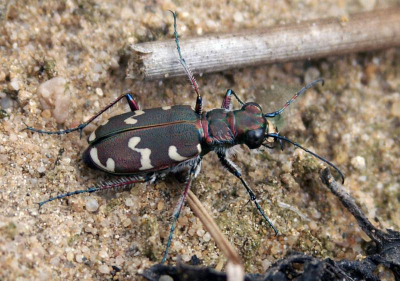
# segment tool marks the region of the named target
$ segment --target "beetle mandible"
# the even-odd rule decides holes
[[[40,207],[48,202],[77,194],[88,193],[131,185],[140,182],[153,182],[159,179],[163,179],[169,173],[187,172],[185,188],[174,212],[168,240],[162,262],[166,260],[175,227],[193,179],[200,172],[202,159],[207,154],[212,151],[216,153],[222,165],[232,174],[240,180],[260,214],[277,235],[278,231],[267,217],[256,199],[256,195],[244,179],[238,168],[227,156],[228,149],[236,145],[245,144],[251,149],[256,149],[262,146],[273,149],[272,143],[285,141],[311,154],[335,169],[345,181],[342,172],[332,163],[311,151],[292,141],[278,134],[278,129],[266,118],[272,118],[279,115],[301,94],[318,83],[323,83],[323,79],[318,79],[307,85],[295,94],[280,110],[269,113],[263,113],[259,104],[252,102],[244,103],[233,90],[227,90],[221,108],[203,112],[202,100],[197,83],[181,54],[176,23],[176,14],[172,12],[174,19],[174,35],[180,61],[197,95],[196,103],[194,111],[189,105],[179,105],[140,110],[131,93],[123,94],[87,121],[74,128],[58,131],[46,131],[29,127],[25,129],[38,133],[60,135],[82,130],[90,123],[122,99],[126,98],[131,111],[111,118],[98,127],[88,138],[89,146],[83,154],[83,160],[91,168],[98,169],[110,174],[124,176],[117,180],[100,184],[89,189],[70,192],[53,197],[39,203]],[[236,98],[242,108],[235,110],[230,110],[232,97]]]

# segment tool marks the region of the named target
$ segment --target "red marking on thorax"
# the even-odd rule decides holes
[[[235,119],[235,116],[233,112],[232,111],[227,114],[227,120],[229,124],[230,129],[234,138],[236,137]]]
[[[212,144],[213,140],[212,139],[209,135],[209,123],[206,117],[206,114],[203,114],[201,119],[201,123],[203,130],[204,134],[204,138],[207,144]]]

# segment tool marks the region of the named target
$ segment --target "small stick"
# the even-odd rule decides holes
[[[347,18],[333,18],[308,21],[296,24],[281,25],[273,27],[254,30],[247,30],[231,33],[181,39],[182,52],[190,68],[195,74],[202,73],[217,72],[226,70],[258,65],[316,58],[365,51],[369,51],[392,47],[400,46],[400,7],[351,15]],[[167,40],[130,45],[129,50],[132,54],[129,60],[127,71],[128,78],[149,80],[186,75],[185,70],[181,67],[174,40]]]
[[[356,219],[358,223],[361,228],[373,241],[377,243],[379,247],[382,247],[383,242],[386,240],[386,242],[390,241],[393,237],[394,230],[388,234],[377,228],[372,224],[361,210],[357,205],[352,197],[344,190],[343,186],[335,181],[328,168],[326,168],[320,173],[320,177],[322,181],[341,202],[349,211]],[[394,239],[399,240],[399,237]]]
[[[233,281],[239,281],[244,280],[244,269],[240,258],[237,252],[230,243],[223,233],[222,233],[213,219],[208,213],[204,207],[196,196],[193,192],[189,190],[187,198],[187,201],[194,214],[200,219],[204,226],[214,239],[218,247],[228,259],[227,272],[228,280]]]

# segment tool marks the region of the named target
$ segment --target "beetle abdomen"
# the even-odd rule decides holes
[[[176,166],[180,163],[188,160],[197,156],[201,153],[201,136],[195,122],[190,123],[189,122],[160,125],[156,127],[148,127],[135,129],[121,132],[102,139],[90,146],[85,152],[83,158],[88,165],[113,174],[133,174],[159,171]]]
[[[167,106],[159,108],[155,108],[135,111],[126,113],[112,117],[106,121],[101,125],[89,136],[88,141],[90,144],[94,143],[103,138],[106,138],[124,131],[133,130],[171,124],[173,123],[186,122],[195,122],[200,118],[189,105],[177,105],[175,106]]]

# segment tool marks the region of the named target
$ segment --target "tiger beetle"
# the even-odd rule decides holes
[[[277,235],[278,231],[266,215],[257,201],[256,196],[245,180],[237,167],[228,157],[227,153],[230,148],[237,145],[244,144],[251,149],[256,149],[261,147],[272,148],[275,141],[285,141],[303,150],[324,162],[336,170],[344,182],[344,177],[341,171],[333,164],[320,156],[283,136],[279,135],[277,128],[266,118],[273,118],[279,115],[300,95],[318,83],[324,83],[323,79],[318,79],[307,85],[295,94],[280,110],[269,113],[263,113],[259,104],[252,102],[244,103],[233,90],[228,89],[222,102],[221,108],[203,111],[202,100],[197,83],[181,54],[176,23],[176,14],[171,11],[174,18],[174,36],[180,61],[186,73],[197,96],[194,110],[188,105],[177,105],[141,110],[135,101],[131,93],[123,94],[87,121],[74,128],[58,131],[46,131],[29,127],[25,129],[38,133],[60,135],[82,130],[90,123],[125,97],[132,111],[110,118],[98,127],[88,138],[89,146],[83,154],[83,160],[89,167],[100,170],[113,175],[124,176],[116,180],[102,183],[85,190],[78,190],[53,197],[39,203],[39,207],[51,201],[77,194],[89,193],[121,187],[129,186],[136,183],[151,182],[162,179],[168,174],[186,173],[185,189],[174,211],[169,236],[162,263],[166,260],[176,224],[193,180],[200,172],[202,160],[205,155],[212,151],[216,153],[223,167],[240,180],[260,214]],[[242,107],[236,110],[231,110],[231,100],[233,96]]]

